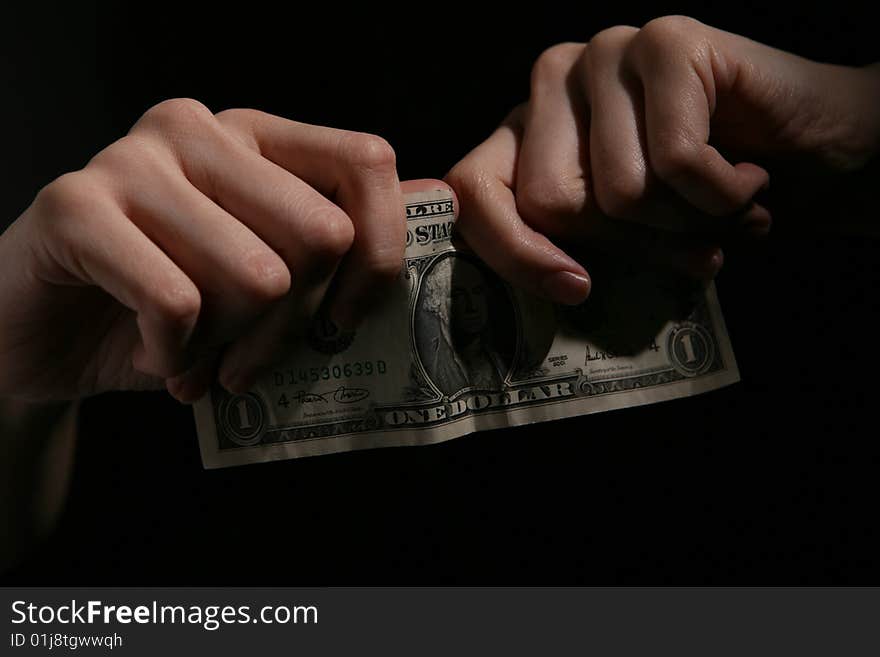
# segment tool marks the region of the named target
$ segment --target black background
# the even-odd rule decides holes
[[[876,402],[878,241],[840,235],[834,228],[844,216],[874,217],[872,171],[848,181],[774,180],[769,201],[777,219],[769,239],[761,246],[732,248],[717,283],[743,382],[696,398],[529,427],[478,434],[433,447],[378,450],[216,471],[202,470],[191,411],[162,393],[107,394],[86,402],[70,502],[55,536],[0,582],[26,584],[139,585],[516,584],[685,584],[880,583],[877,501],[880,451],[873,422]],[[808,57],[848,65],[880,60],[869,16],[847,3],[785,7],[763,3],[635,4],[616,2],[573,9],[552,2],[535,7],[421,4],[392,11],[383,3],[356,10],[334,5],[234,4],[78,3],[75,9],[44,5],[13,9],[4,21],[0,59],[3,93],[2,222],[17,217],[40,187],[65,171],[81,167],[97,151],[125,133],[148,107],[168,97],[195,97],[215,110],[245,105],[308,122],[382,134],[396,149],[401,178],[439,177],[492,130],[512,106],[527,98],[530,65],[544,48],[564,40],[584,41],[604,27],[678,12]]]

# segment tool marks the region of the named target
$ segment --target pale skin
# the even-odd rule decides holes
[[[183,403],[200,398],[214,380],[232,391],[244,391],[285,342],[300,335],[319,307],[342,328],[354,328],[401,270],[405,245],[404,193],[447,186],[441,180],[398,181],[393,148],[378,136],[303,124],[250,109],[233,109],[215,114],[197,101],[177,98],[150,108],[127,135],[95,155],[83,169],[62,176],[44,187],[17,221],[0,238],[0,259],[4,268],[0,290],[0,479],[0,528],[5,536],[23,538],[33,531],[21,527],[22,508],[42,508],[42,517],[51,516],[63,495],[47,495],[67,470],[72,435],[50,434],[46,419],[69,418],[77,400],[109,390],[164,389]],[[46,476],[46,453],[62,471]],[[9,543],[0,546],[0,563],[8,560]]]
[[[514,109],[501,126],[446,174],[463,205],[457,228],[485,262],[514,284],[562,302],[577,303],[589,295],[588,263],[575,262],[558,243],[588,244],[683,270],[701,278],[712,278],[723,265],[722,243],[726,238],[762,235],[770,228],[770,213],[753,198],[770,180],[769,172],[753,160],[772,160],[782,167],[795,163],[822,175],[853,171],[866,165],[880,148],[880,65],[856,68],[817,63],[705,25],[689,18],[674,16],[655,19],[640,29],[620,25],[600,32],[587,43],[565,43],[548,48],[533,66],[530,101]],[[735,151],[735,158],[726,159],[722,151]]]
[[[20,469],[14,446],[47,432],[41,418],[61,416],[71,402],[103,391],[164,388],[181,402],[195,401],[215,379],[233,392],[246,389],[284,341],[297,334],[320,306],[340,325],[354,328],[400,270],[404,248],[403,192],[442,186],[441,181],[398,181],[393,148],[378,136],[303,124],[253,110],[233,109],[215,114],[195,100],[176,99],[151,107],[126,136],[100,152],[84,168],[49,183],[0,240],[0,421],[9,450],[3,467]],[[798,160],[830,172],[856,170],[874,157],[880,144],[880,68],[821,65],[681,17],[666,17],[640,28],[614,27],[584,43],[559,44],[546,51],[532,69],[532,96],[444,178],[461,200],[460,234],[489,265],[514,284],[559,303],[576,304],[586,300],[591,285],[587,266],[564,252],[556,242],[576,242],[625,251],[710,279],[723,265],[722,241],[731,234],[761,235],[769,229],[770,213],[753,198],[769,181],[769,173],[751,159]],[[12,510],[29,490],[26,482],[4,493],[0,517],[13,537]],[[720,152],[736,146],[736,159]]]
[[[201,396],[215,376],[228,390],[244,391],[291,333],[297,333],[323,302],[330,317],[343,326],[354,326],[401,270],[405,235],[403,191],[444,185],[439,181],[398,182],[393,148],[377,136],[302,124],[253,110],[228,110],[215,114],[195,100],[175,99],[150,108],[127,135],[97,154],[83,169],[60,177],[40,191],[33,203],[0,239],[0,250],[9,272],[0,288],[0,307],[4,308],[0,340],[0,396],[40,400],[74,399],[109,390],[165,387],[178,399],[189,402]]]

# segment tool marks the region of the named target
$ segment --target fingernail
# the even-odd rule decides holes
[[[175,377],[166,379],[166,389],[171,396],[180,401],[180,395],[182,391],[183,385],[182,381],[180,377]]]
[[[242,378],[235,378],[222,386],[229,392],[233,394],[242,394],[248,391],[251,386],[249,382]]]
[[[709,266],[713,276],[718,273],[721,269],[724,262],[724,257],[723,252],[720,248],[714,250],[711,254],[709,260]]]
[[[242,394],[247,392],[255,385],[257,377],[253,372],[248,371],[244,372],[239,372],[231,382],[232,391],[238,394]]]
[[[223,388],[232,393],[238,392],[238,387],[239,376],[237,370],[230,368],[226,368],[218,375],[218,381]]]
[[[541,288],[545,295],[557,303],[568,305],[577,305],[583,302],[589,294],[591,286],[590,279],[583,275],[567,271],[560,271],[549,275],[542,281]]]
[[[192,405],[207,393],[207,388],[203,385],[199,385],[190,381],[189,383],[183,385],[175,397],[179,402],[188,405]]]
[[[765,206],[755,201],[745,213],[744,219],[740,226],[740,231],[747,236],[760,238],[766,236],[770,231],[772,224],[772,216]]]
[[[166,388],[173,398],[181,404],[191,404],[196,400],[195,395],[197,391],[194,387],[191,382],[186,379],[185,375],[183,375],[166,380]]]
[[[724,262],[724,258],[723,251],[718,247],[697,251],[690,256],[689,269],[690,275],[694,276],[701,279],[711,280],[718,274],[722,267]]]

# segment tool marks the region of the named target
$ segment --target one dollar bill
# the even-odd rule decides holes
[[[316,319],[303,338],[291,343],[286,354],[247,394],[232,394],[217,386],[194,406],[203,464],[212,468],[371,448],[435,443],[477,431],[551,420],[679,398],[715,389],[740,379],[713,285],[700,285],[676,275],[607,264],[597,271],[590,261],[595,291],[582,307],[558,307],[511,288],[453,238],[453,201],[448,191],[438,190],[407,196],[407,247],[402,275],[384,301],[355,333],[343,333],[326,320]]]

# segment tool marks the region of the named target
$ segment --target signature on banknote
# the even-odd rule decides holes
[[[370,394],[369,390],[358,388],[352,388],[342,386],[330,392],[320,393],[315,392],[299,391],[295,394],[291,396],[291,401],[302,404],[319,403],[329,403],[328,397],[332,397],[333,402],[345,404],[348,403],[355,403],[367,398]]]

